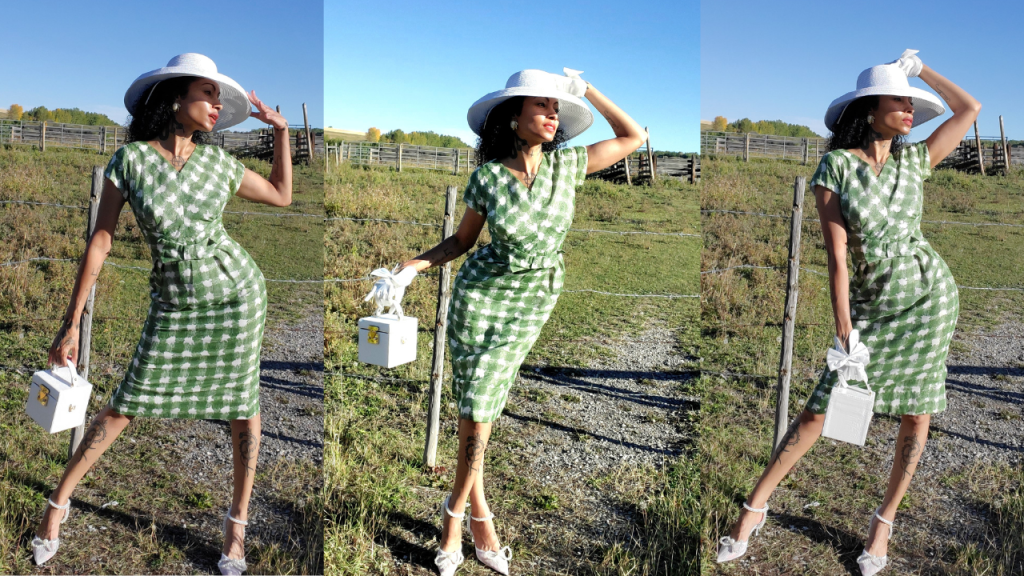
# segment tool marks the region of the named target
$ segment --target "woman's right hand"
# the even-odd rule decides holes
[[[79,326],[65,323],[58,332],[52,343],[48,353],[48,361],[51,366],[65,366],[69,358],[74,365],[77,365],[79,346]]]

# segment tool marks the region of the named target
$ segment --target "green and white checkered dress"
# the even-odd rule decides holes
[[[453,299],[449,309],[447,334],[452,358],[454,392],[459,404],[460,417],[477,422],[492,422],[500,415],[520,367],[554,308],[563,285],[564,267],[561,246],[573,219],[575,190],[585,179],[587,160],[586,148],[581,146],[545,153],[531,189],[527,189],[501,162],[487,162],[472,173],[463,197],[468,207],[486,217],[492,241],[471,255],[461,267],[453,284]]]
[[[876,393],[875,413],[921,414],[942,412],[946,407],[945,388],[947,354],[959,312],[958,290],[948,266],[923,237],[920,229],[923,201],[923,182],[931,173],[929,152],[925,142],[904,147],[899,163],[890,156],[877,178],[871,166],[848,150],[836,150],[824,156],[811,182],[811,186],[820,185],[839,194],[854,269],[849,281],[851,319],[871,357],[867,370],[870,385]],[[837,375],[826,368],[806,406],[813,413],[824,413]]]
[[[155,417],[232,420],[250,418],[259,413],[259,365],[267,302],[264,277],[248,253],[225,233],[221,217],[227,201],[238,189],[246,168],[219,147],[198,145],[180,172],[146,142],[133,142],[116,151],[105,172],[130,204],[138,224],[151,249],[153,269],[150,275],[151,303],[139,343],[123,379],[110,400],[110,406],[120,414]]]

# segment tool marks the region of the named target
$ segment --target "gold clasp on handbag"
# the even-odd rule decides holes
[[[69,413],[74,411],[75,410],[75,406],[73,405],[69,405],[68,413],[69,411]]]
[[[44,386],[39,386],[39,392],[37,398],[38,401],[41,406],[46,406],[48,402],[49,394],[49,389]]]
[[[379,326],[370,326],[368,329],[368,343],[373,344],[379,344],[379,338],[378,334]]]

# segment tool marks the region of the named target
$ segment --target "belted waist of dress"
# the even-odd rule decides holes
[[[154,255],[160,262],[170,262],[201,259],[211,256],[220,245],[231,239],[224,230],[218,230],[204,240],[197,240],[181,243],[165,238],[158,241],[154,248]]]
[[[543,269],[557,267],[562,260],[563,251],[539,253],[527,253],[515,251],[506,252],[498,249],[492,244],[487,247],[492,254],[489,255],[500,261],[507,262],[508,266],[510,272],[518,272],[533,269]]]
[[[856,250],[859,250],[867,261],[873,261],[911,255],[915,253],[923,246],[927,246],[927,242],[914,236],[908,236],[908,237],[888,242],[872,240],[868,246],[862,246],[852,247]]]

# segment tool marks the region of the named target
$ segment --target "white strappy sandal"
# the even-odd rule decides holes
[[[503,575],[507,576],[509,573],[509,562],[512,558],[512,552],[509,546],[502,547],[498,550],[485,550],[475,547],[475,538],[474,540],[474,546],[478,560],[485,565]],[[483,522],[494,519],[494,513],[481,518],[470,515],[466,520],[466,528],[472,538],[472,531],[470,525],[470,519],[479,522]]]
[[[881,556],[872,556],[865,548],[860,556],[858,557],[857,562],[863,576],[872,576],[884,569],[887,565],[887,555]],[[879,513],[880,507],[875,510],[869,525],[868,533],[870,534],[871,527],[876,519],[889,526],[889,532],[887,540],[891,539],[893,531],[893,522],[881,517]]]
[[[761,513],[764,515],[760,522],[752,529],[746,540],[741,541],[732,539],[730,536],[725,536],[720,539],[717,557],[717,563],[722,563],[731,561],[739,558],[745,555],[750,537],[759,534],[759,530],[765,525],[769,508],[766,504],[762,509],[756,509],[743,502],[742,507],[750,512]]]
[[[60,541],[59,537],[51,540],[40,538],[36,535],[31,542],[35,564],[41,565],[53,557],[58,549]],[[57,504],[49,498],[47,498],[48,505],[56,509],[64,511],[64,516],[59,524],[64,524],[69,518],[71,501],[69,497],[67,504],[62,506]]]
[[[217,565],[222,575],[239,576],[247,570],[247,566],[244,554],[241,559],[232,559],[222,553],[219,561]],[[247,527],[249,522],[236,519],[230,515],[230,506],[225,515],[223,530],[225,538],[227,538],[228,526],[229,521]],[[243,529],[243,542],[244,540],[244,528]]]
[[[453,576],[458,566],[462,564],[465,559],[461,549],[461,540],[459,546],[456,550],[449,552],[442,550],[439,545],[435,559],[435,563],[441,576]],[[445,512],[453,518],[461,519],[467,514],[463,513],[454,513],[448,507],[450,495],[445,498],[440,511],[443,531],[444,517]]]

